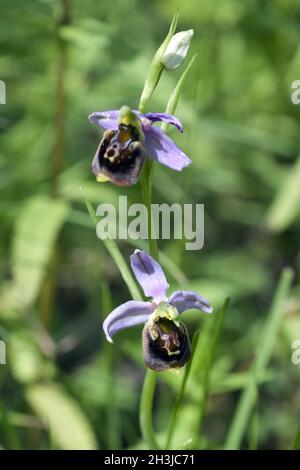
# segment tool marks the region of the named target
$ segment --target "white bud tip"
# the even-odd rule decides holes
[[[162,62],[167,70],[171,70],[175,69],[181,65],[185,58],[187,54],[194,32],[191,28],[190,30],[180,32],[175,34],[171,39],[162,58]]]

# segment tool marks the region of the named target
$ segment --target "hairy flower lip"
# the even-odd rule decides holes
[[[162,122],[175,126],[179,132],[184,131],[181,122],[173,115],[166,113],[149,113],[143,114],[136,110],[131,110],[127,107],[124,107],[119,110],[115,110],[96,112],[90,114],[89,118],[90,122],[94,123],[103,128],[108,132],[118,132],[121,124],[130,125],[137,130],[139,137],[139,142],[143,143],[145,152],[145,158],[148,157],[176,171],[180,171],[191,163],[190,159],[173,141],[173,140],[158,127],[153,125],[157,122]],[[124,167],[119,173],[122,174],[123,171],[125,183],[123,185],[123,178],[115,179],[109,172],[104,174],[109,180],[116,184],[129,186],[136,183],[141,172],[137,172],[136,176],[132,180],[128,177],[129,167]],[[99,149],[102,145],[105,134],[105,132],[97,151],[92,164],[93,171],[98,170],[96,176],[100,176],[103,163],[102,155],[99,155]]]
[[[154,371],[159,372],[178,369],[182,367],[188,362],[191,357],[191,349],[188,332],[185,325],[182,323],[173,326],[169,334],[162,332],[159,324],[152,324],[147,322],[143,328],[142,337],[144,360],[146,366]]]
[[[146,154],[144,141],[145,139],[141,121],[128,107],[124,106],[120,111],[117,117],[117,124],[114,129],[109,129],[105,131],[99,145],[92,163],[92,170],[95,175],[98,182],[110,181],[119,186],[131,186],[137,182],[143,168],[146,158]],[[107,112],[100,115],[104,120],[109,119]],[[110,126],[114,126],[110,120]]]

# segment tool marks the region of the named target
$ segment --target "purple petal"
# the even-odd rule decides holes
[[[191,163],[191,161],[188,156],[181,151],[176,145],[162,130],[157,127],[153,126],[143,126],[145,137],[145,143],[148,156],[162,164],[177,171],[181,171],[185,167]]]
[[[116,334],[120,330],[133,326],[144,323],[149,319],[149,315],[154,311],[155,307],[153,303],[149,302],[145,302],[132,300],[125,303],[121,305],[115,309],[108,315],[103,324],[103,329],[105,333],[107,340],[112,343],[112,336]]]
[[[181,122],[174,116],[170,114],[166,113],[148,113],[144,115],[147,119],[154,123],[160,121],[173,125],[181,132],[183,131],[183,127]]]
[[[162,299],[162,300],[166,298],[166,292],[169,286],[162,269],[158,262],[153,259],[148,253],[144,251],[136,250],[132,256],[131,254],[131,266],[137,280],[141,286],[143,290],[146,297],[151,297],[157,299]]]
[[[119,110],[112,110],[110,111],[96,112],[92,113],[89,117],[89,121],[96,124],[105,129],[117,130],[118,126],[118,118]]]
[[[190,291],[176,291],[170,296],[169,303],[178,309],[178,313],[182,313],[187,310],[194,308],[202,311],[205,313],[212,313],[213,309],[209,303],[205,298],[198,294],[194,292]]]

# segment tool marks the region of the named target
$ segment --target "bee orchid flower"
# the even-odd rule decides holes
[[[153,125],[156,122],[164,122],[173,125],[182,133],[183,129],[181,122],[175,116],[165,113],[151,113],[143,114],[124,105],[120,110],[115,110],[92,113],[89,117],[90,122],[95,123],[106,130],[101,140],[92,163],[92,170],[99,182],[110,181],[119,186],[130,186],[136,183],[141,173],[146,158],[149,157],[176,171],[181,171],[185,166],[189,165],[191,161],[161,129]]]
[[[144,251],[136,250],[131,257],[131,266],[135,276],[149,301],[141,301],[131,300],[119,306],[110,313],[103,323],[103,327],[107,340],[112,343],[112,337],[121,330],[139,324],[144,324],[142,338],[144,359],[147,367],[157,371],[181,368],[191,357],[191,349],[187,329],[180,319],[182,313],[191,308],[200,310],[205,313],[211,313],[213,309],[206,299],[195,292],[181,290],[173,292],[169,298],[165,295],[169,286],[160,264]]]

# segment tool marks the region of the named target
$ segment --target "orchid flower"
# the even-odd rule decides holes
[[[114,309],[104,321],[103,327],[107,340],[112,343],[112,337],[121,330],[139,324],[145,324],[142,335],[144,359],[147,367],[157,371],[160,371],[182,367],[191,357],[191,349],[187,330],[185,326],[179,319],[180,315],[187,310],[194,308],[206,313],[211,313],[213,309],[206,299],[195,292],[181,290],[173,292],[169,298],[165,295],[169,286],[160,264],[144,251],[136,250],[131,257],[131,266],[135,276],[149,301],[143,301],[131,300]]]
[[[173,125],[182,133],[183,129],[181,122],[175,116],[165,113],[151,113],[143,114],[124,105],[120,110],[115,110],[92,113],[89,117],[90,122],[95,123],[106,130],[101,140],[92,163],[92,170],[98,182],[110,181],[120,186],[130,186],[136,183],[141,173],[146,158],[148,157],[176,171],[180,171],[192,162],[161,129],[153,125],[156,122],[164,122]]]

